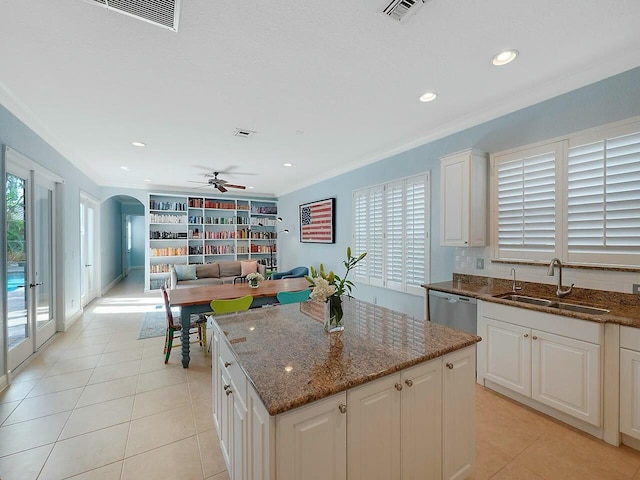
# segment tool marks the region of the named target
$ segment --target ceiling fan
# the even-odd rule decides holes
[[[246,186],[242,185],[230,184],[226,180],[218,178],[218,176],[221,172],[214,171],[214,172],[202,174],[209,179],[205,182],[195,182],[191,181],[191,183],[199,183],[203,186],[210,185],[217,189],[222,193],[227,192],[227,188],[246,189]]]

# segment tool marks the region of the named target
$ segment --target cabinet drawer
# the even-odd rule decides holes
[[[480,315],[512,324],[543,331],[599,345],[602,344],[603,324],[569,317],[542,312],[490,302],[478,301]]]
[[[244,403],[246,403],[246,377],[236,358],[235,357],[227,344],[225,339],[221,339],[219,343],[219,362],[220,368],[223,368],[227,373],[235,385],[237,392],[241,397]]]

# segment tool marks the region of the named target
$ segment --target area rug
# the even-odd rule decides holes
[[[143,339],[147,338],[160,337],[164,336],[167,328],[167,323],[166,314],[163,307],[157,311],[151,312],[145,312],[143,320],[138,336],[138,339]],[[174,322],[180,322],[180,308],[172,308],[173,318],[174,316]],[[192,315],[192,321],[196,320],[199,315]]]

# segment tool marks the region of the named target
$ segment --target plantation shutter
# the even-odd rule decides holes
[[[381,186],[370,189],[369,202],[369,224],[367,257],[369,268],[369,284],[383,287],[384,271],[384,188]]]
[[[407,290],[412,289],[417,293],[420,293],[421,285],[425,283],[426,231],[426,176],[423,175],[411,178],[406,181],[406,213],[405,217],[406,225],[406,257],[405,280]]]
[[[355,255],[368,250],[367,240],[368,238],[368,215],[369,193],[368,188],[354,192],[353,197],[353,245],[352,249]],[[368,264],[371,257],[367,256],[357,264],[354,270],[354,280],[364,282],[368,282]]]
[[[637,254],[640,243],[640,132],[609,138],[601,141],[570,147],[568,157],[568,210],[567,214],[568,232],[568,251],[572,260],[593,263],[593,256],[587,253],[600,253],[612,256],[627,254],[627,258],[618,260],[607,259],[602,263],[630,263],[629,253]]]
[[[555,199],[556,152],[554,146],[547,147],[541,152],[523,152],[503,158],[499,158],[496,167],[497,182],[498,238],[499,258],[526,258],[539,259],[551,257],[540,253],[554,254],[555,250]]]
[[[403,288],[403,270],[404,246],[404,235],[403,228],[404,222],[403,181],[391,183],[386,185],[385,190],[385,214],[386,226],[385,230],[386,244],[384,249],[386,270],[385,275],[385,284],[388,288],[402,290]]]

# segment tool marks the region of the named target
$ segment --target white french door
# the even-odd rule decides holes
[[[96,214],[98,205],[96,201],[86,195],[81,193],[80,202],[81,264],[81,305],[83,308],[98,296],[96,276],[97,269],[96,258],[96,250],[95,245],[97,237],[96,233],[97,223],[97,218]]]
[[[12,155],[7,161],[6,186],[6,225],[5,232],[7,244],[7,328],[8,336],[7,351],[8,371],[13,370],[34,352],[56,332],[55,310],[54,257],[55,238],[54,231],[55,219],[54,199],[55,183],[16,162]]]

